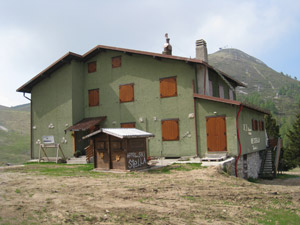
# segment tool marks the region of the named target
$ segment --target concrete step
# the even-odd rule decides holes
[[[67,160],[67,164],[87,164],[86,157],[87,156],[82,156],[77,158],[73,157]]]
[[[206,154],[206,156],[205,157],[200,160],[202,161],[213,162],[217,162],[226,160],[227,158],[227,153],[215,153],[213,154]]]

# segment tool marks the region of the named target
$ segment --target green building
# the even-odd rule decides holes
[[[56,142],[60,144],[65,154],[70,158],[77,149],[81,151],[90,144],[82,137],[100,128],[134,127],[155,134],[148,142],[148,155],[152,157],[205,157],[210,154],[221,153],[234,157],[241,155],[240,159],[249,161],[248,173],[258,173],[260,161],[259,152],[266,149],[266,138],[264,126],[264,117],[265,111],[236,101],[235,87],[245,85],[209,65],[207,61],[207,52],[205,40],[196,40],[196,58],[188,58],[173,56],[168,37],[162,54],[99,45],[82,55],[69,52],[37,75],[16,91],[31,94],[31,158],[38,158],[39,143],[44,135],[53,135]]]

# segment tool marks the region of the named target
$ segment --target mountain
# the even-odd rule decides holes
[[[23,163],[29,159],[30,155],[30,114],[29,110],[30,108],[30,104],[20,105],[21,106],[10,107],[0,106],[0,166],[4,165],[7,163],[16,164]]]
[[[288,76],[278,72],[267,66],[264,62],[237,49],[221,49],[221,50],[209,55],[209,64],[233,77],[234,78],[246,84],[248,88],[237,88],[237,98],[243,101],[247,101],[251,103],[270,110],[279,117],[283,117],[294,116],[299,111],[300,93],[300,82]]]

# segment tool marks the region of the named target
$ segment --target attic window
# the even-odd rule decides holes
[[[219,98],[223,98],[224,100],[224,87],[221,85],[219,85]]]
[[[117,57],[112,57],[112,68],[116,68],[121,67],[121,56],[115,56]]]
[[[133,83],[131,84],[120,85],[119,88],[119,95],[120,103],[129,102],[135,101],[134,100],[134,84]]]
[[[97,66],[96,61],[94,61],[89,63],[88,64],[88,73],[91,73],[96,72],[96,64]]]
[[[174,141],[179,140],[179,119],[168,119],[166,120],[162,120],[161,122],[162,136],[162,140],[165,141]]]
[[[99,106],[99,89],[91,89],[93,90],[89,90],[88,93],[89,107],[98,106]]]
[[[136,127],[136,123],[134,122],[129,122],[127,123],[121,123],[121,128],[135,128]]]
[[[160,81],[160,96],[161,98],[177,96],[177,78],[175,77],[170,77],[166,78],[161,78]]]
[[[230,100],[234,100],[234,95],[233,90],[229,89],[229,98]]]

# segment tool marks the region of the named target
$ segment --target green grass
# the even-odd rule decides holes
[[[285,174],[277,174],[276,178],[281,179],[295,178],[299,178],[300,176],[299,175]]]
[[[189,171],[204,168],[201,165],[201,163],[188,163],[184,164],[178,163],[176,163],[171,165],[157,169],[149,170],[148,173],[155,174],[170,174],[172,170],[173,171]]]
[[[91,171],[94,169],[94,165],[92,164],[75,165],[61,164],[57,164],[53,162],[50,162],[46,163],[25,163],[25,167],[24,168],[16,169],[17,171],[30,172],[37,173],[42,175],[57,176],[91,176],[96,174],[100,174],[101,173]]]
[[[272,225],[286,225],[284,224],[293,225],[298,225],[300,220],[300,216],[299,216],[294,212],[290,210],[280,209],[276,209],[273,208],[269,209],[253,209],[260,212],[263,212],[264,215],[260,216],[262,217],[257,219],[259,224]]]
[[[9,131],[11,132],[0,131],[0,166],[2,166],[6,164],[6,163],[17,164],[22,164],[28,160],[30,159],[30,139],[29,135],[22,134],[17,132]]]

